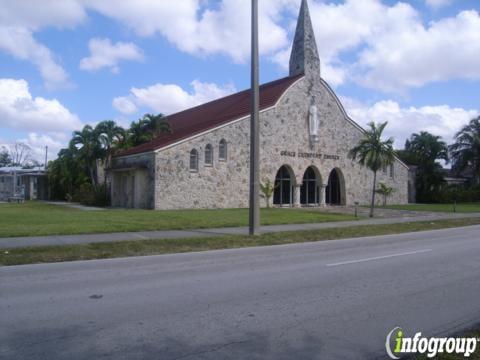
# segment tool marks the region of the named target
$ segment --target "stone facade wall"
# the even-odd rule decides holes
[[[248,206],[249,188],[249,120],[243,120],[161,151],[156,154],[156,160],[155,209],[207,208],[239,208]],[[190,171],[190,153],[192,149],[197,149],[199,156],[199,167],[198,172]],[[205,147],[210,143],[213,147],[213,166],[205,166]],[[227,143],[227,161],[219,161],[219,143],[224,138]]]
[[[313,88],[307,78],[302,78],[286,92],[276,107],[261,113],[260,118],[261,155],[260,166],[262,182],[268,178],[273,182],[277,172],[282,165],[287,165],[294,176],[298,192],[307,168],[312,165],[321,178],[320,182],[326,185],[330,173],[334,168],[339,171],[343,188],[342,204],[350,205],[357,201],[364,205],[370,201],[373,178],[373,173],[347,157],[348,151],[362,138],[362,130],[346,119],[343,111],[333,93],[324,82]],[[206,208],[235,208],[248,206],[249,176],[249,119],[247,118],[157,152],[155,156],[155,209]],[[378,182],[383,182],[395,188],[395,192],[389,199],[389,203],[408,203],[408,170],[401,162],[395,161],[392,179],[389,168],[385,174],[381,170],[377,176]],[[308,124],[308,112],[313,95],[319,112],[320,125],[319,142],[311,145]],[[191,149],[196,149],[199,154],[199,172],[193,172],[188,168]],[[228,146],[228,160],[223,162],[218,159],[218,147],[221,139],[226,139]],[[214,147],[214,157],[213,166],[206,166],[204,153],[207,143]],[[314,153],[316,157],[307,157]],[[379,203],[383,200],[378,196]]]
[[[112,206],[117,207],[128,207],[153,209],[155,206],[155,154],[151,153],[146,153],[131,156],[112,158],[112,170],[108,171],[107,178],[110,183]]]
[[[262,156],[261,168],[263,177],[267,177],[273,181],[279,168],[283,165],[288,165],[293,172],[298,186],[302,184],[304,173],[309,166],[313,166],[320,175],[322,184],[327,184],[330,173],[333,169],[339,170],[344,187],[343,204],[351,205],[356,201],[366,205],[370,200],[373,183],[373,173],[369,170],[348,158],[348,152],[363,136],[362,130],[346,119],[343,112],[331,90],[324,83],[316,89],[310,90],[307,82],[303,79],[290,89],[278,105],[275,111],[275,116],[266,118],[262,126],[261,142]],[[407,203],[407,175],[408,169],[398,161],[395,161],[393,178],[390,177],[390,168],[385,175],[382,171],[377,174],[377,180],[395,188],[395,192],[389,199],[389,203]],[[314,144],[310,143],[308,124],[308,112],[311,100],[309,92],[314,93],[320,121],[319,130],[319,142]],[[306,156],[310,154],[321,154],[323,158],[313,158],[299,157],[300,153]],[[286,151],[295,153],[295,157],[281,155]]]

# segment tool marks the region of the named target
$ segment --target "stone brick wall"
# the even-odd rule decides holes
[[[279,168],[283,165],[288,165],[295,177],[296,185],[301,186],[304,173],[309,166],[313,166],[321,178],[322,183],[327,184],[330,172],[334,169],[339,170],[344,188],[342,200],[344,204],[350,205],[357,201],[365,205],[370,201],[373,178],[373,173],[347,157],[348,151],[362,138],[362,130],[346,118],[341,106],[333,93],[324,82],[313,87],[303,78],[293,85],[284,95],[275,108],[262,112],[260,116],[261,159],[260,166],[262,180],[269,179],[273,182]],[[154,205],[155,209],[205,208],[235,208],[248,206],[249,156],[249,117],[158,152],[155,156],[155,196]],[[394,177],[390,177],[390,168],[385,175],[382,170],[377,177],[379,181],[395,188],[395,192],[389,199],[389,203],[406,203],[408,198],[408,169],[397,160],[394,165]],[[319,142],[311,145],[308,127],[308,111],[313,95],[319,112],[320,125]],[[189,158],[191,149],[196,149],[200,156],[198,173],[189,170]],[[221,139],[226,139],[228,146],[228,158],[226,162],[218,160],[218,147]],[[212,144],[214,151],[213,166],[206,166],[204,160],[206,144]],[[321,154],[321,158],[317,155],[308,159],[308,154]],[[378,196],[379,203],[383,200]]]
[[[146,153],[131,156],[112,158],[112,170],[108,171],[107,178],[110,183],[112,206],[117,207],[131,207],[153,209],[155,206],[155,154],[151,153]]]

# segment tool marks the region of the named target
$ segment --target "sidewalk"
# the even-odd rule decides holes
[[[248,235],[248,227],[233,227],[231,228],[201,229],[195,230],[180,230],[114,233],[52,236],[26,237],[0,238],[0,248],[15,248],[37,246],[82,244],[108,242],[127,241],[158,239],[174,239],[198,237],[207,237],[225,235]],[[325,229],[341,227],[349,227],[367,225],[378,225],[441,220],[468,218],[476,218],[480,217],[480,213],[458,213],[454,214],[440,213],[430,214],[415,217],[393,218],[378,218],[362,220],[335,222],[331,222],[308,224],[294,224],[262,226],[261,233],[267,233]]]
[[[45,201],[43,202],[51,205],[55,205],[64,206],[84,211],[102,211],[106,209],[104,208],[98,207],[88,206],[78,203],[69,202],[53,201]]]

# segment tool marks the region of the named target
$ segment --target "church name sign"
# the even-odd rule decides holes
[[[280,152],[281,157],[282,156],[290,157],[307,158],[320,159],[331,160],[339,160],[341,156],[330,154],[317,153],[305,152],[298,152],[285,150]]]

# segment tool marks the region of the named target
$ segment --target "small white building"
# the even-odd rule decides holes
[[[44,167],[37,167],[29,169],[25,169],[21,167],[0,167],[0,201],[21,200],[44,200],[48,199],[48,194],[47,175]]]

